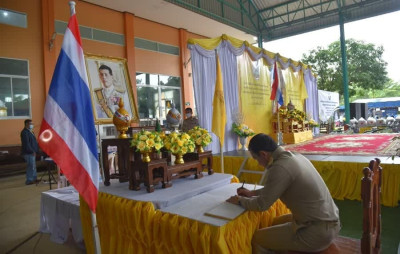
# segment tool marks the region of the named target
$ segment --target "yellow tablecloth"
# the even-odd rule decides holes
[[[282,202],[278,200],[267,212],[251,212],[247,211],[234,220],[220,227],[203,223],[176,215],[163,212],[155,209],[152,203],[132,200],[100,192],[96,216],[100,235],[102,253],[227,253],[251,253],[251,239],[256,229],[271,225],[273,218],[290,212]],[[80,209],[83,231],[87,253],[94,253],[94,247],[91,228],[91,219],[89,209],[86,203],[81,199]]]
[[[355,200],[361,200],[361,180],[363,176],[362,171],[364,167],[368,166],[368,163],[329,161],[311,161],[318,171],[327,185],[333,198],[340,200],[346,199]],[[393,207],[397,206],[400,199],[400,165],[392,164],[381,164],[383,169],[382,174],[382,204],[386,206]],[[236,175],[244,158],[242,157],[224,156],[224,172]],[[264,170],[255,160],[250,158],[244,167],[249,170],[256,170],[260,171]],[[253,174],[244,174],[242,179],[249,183],[258,183],[261,176]],[[213,168],[215,172],[221,172],[221,162],[219,156],[213,156]]]

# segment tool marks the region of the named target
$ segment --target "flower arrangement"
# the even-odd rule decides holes
[[[154,149],[155,151],[159,151],[164,145],[161,133],[157,132],[153,132],[142,130],[141,131],[134,134],[132,139],[131,144],[132,147],[136,147],[136,151],[145,152],[150,152]]]
[[[244,137],[252,136],[256,133],[246,125],[242,123],[241,124],[235,123],[233,123],[232,126],[233,131],[239,136],[242,137]]]
[[[210,133],[205,129],[201,128],[198,126],[197,126],[188,131],[188,135],[190,135],[191,139],[194,141],[195,145],[202,146],[206,146],[213,141],[212,140]]]
[[[186,133],[185,132],[181,133],[172,132],[172,133],[164,138],[164,147],[172,153],[175,154],[185,154],[189,152],[193,152],[195,147],[195,145],[190,136]]]
[[[319,125],[315,120],[311,119],[307,122],[309,122],[309,126],[312,127],[319,127]]]

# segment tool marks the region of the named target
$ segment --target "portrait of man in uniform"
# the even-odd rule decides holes
[[[132,118],[132,121],[139,122],[136,105],[133,94],[125,59],[113,58],[109,58],[87,54],[85,57],[87,71],[90,88],[95,119],[95,123],[111,123],[114,113],[119,107],[119,103],[122,98],[125,110],[127,110]]]

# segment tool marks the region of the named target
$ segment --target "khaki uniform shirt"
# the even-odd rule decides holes
[[[191,117],[186,119],[183,121],[182,127],[182,131],[185,132],[186,132],[197,126],[199,126],[199,123],[197,118],[195,117]]]
[[[297,224],[306,224],[310,222],[321,221],[339,221],[339,212],[324,181],[309,160],[300,154],[289,152],[279,146],[272,154],[273,162],[267,169],[266,180],[264,187],[256,191],[257,196],[251,198],[239,197],[240,204],[248,210],[264,211],[268,209],[276,200],[280,198],[292,212],[293,218]]]

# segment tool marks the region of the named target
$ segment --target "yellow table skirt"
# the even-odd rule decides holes
[[[367,163],[328,161],[311,161],[324,180],[333,198],[340,200],[346,199],[355,200],[361,200],[361,180],[363,176],[362,169],[368,165]],[[383,169],[382,176],[382,204],[386,206],[393,207],[398,206],[398,202],[400,199],[400,165],[390,164],[381,164]],[[236,175],[244,158],[240,157],[224,156],[224,172]],[[248,170],[256,170],[260,171],[264,170],[254,159],[250,158],[244,167]],[[254,174],[243,174],[242,180],[244,180],[248,183],[258,183],[261,176]],[[215,172],[221,172],[221,165],[220,156],[213,156],[213,168]]]
[[[251,253],[251,239],[256,229],[270,226],[274,217],[289,213],[291,213],[279,199],[267,212],[246,212],[234,220],[220,227],[203,223],[176,215],[155,210],[152,203],[132,200],[100,192],[99,196],[96,216],[99,230],[102,253],[206,253]],[[90,211],[86,203],[81,198],[80,203],[80,211],[84,237],[87,253],[94,253],[94,247]]]

